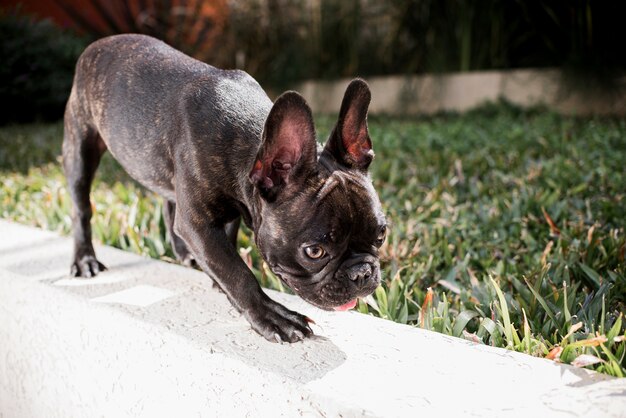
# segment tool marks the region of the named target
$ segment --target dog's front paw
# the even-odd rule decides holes
[[[95,276],[99,273],[107,269],[103,264],[98,261],[94,255],[86,255],[79,258],[77,257],[71,267],[70,275],[73,277],[79,277],[90,278]]]
[[[302,340],[314,333],[308,325],[309,320],[306,316],[290,310],[265,296],[262,301],[243,311],[244,315],[255,331],[270,341],[279,343],[286,342],[292,343]]]

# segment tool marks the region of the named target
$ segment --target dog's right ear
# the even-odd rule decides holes
[[[337,123],[326,144],[325,149],[341,164],[349,168],[362,170],[366,170],[374,157],[371,140],[369,136],[367,121],[368,108],[371,100],[371,93],[366,81],[356,78],[349,84],[343,98]]]
[[[249,176],[251,180],[259,190],[261,196],[268,201],[273,201],[283,189],[303,178],[309,171],[315,167],[317,158],[317,149],[314,124],[311,110],[302,96],[295,92],[290,91],[281,95],[275,102],[267,118],[262,136],[262,142]]]

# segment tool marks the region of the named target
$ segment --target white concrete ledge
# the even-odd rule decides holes
[[[501,98],[523,107],[545,105],[554,110],[564,114],[587,115],[626,115],[626,78],[622,78],[611,90],[593,85],[584,86],[581,80],[572,81],[557,69],[520,69],[518,70],[488,71],[400,76],[367,77],[373,97],[370,107],[370,113],[397,115],[430,114],[443,111],[454,111],[463,112],[488,102],[496,101]],[[314,112],[338,113],[346,87],[351,79],[333,81],[307,81],[295,87],[307,100]]]
[[[155,261],[107,247],[97,247],[97,255],[110,269],[93,280],[68,279],[67,275],[71,251],[71,239],[0,220],[0,417],[183,416],[366,416],[407,417],[424,416],[565,417],[624,416],[626,409],[626,381],[496,348],[492,348],[355,313],[330,313],[317,310],[294,297],[269,291],[270,296],[315,319],[317,337],[292,345],[272,344],[256,335],[203,273],[175,265]]]

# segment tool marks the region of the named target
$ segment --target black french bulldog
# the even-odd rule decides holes
[[[63,163],[73,203],[74,260],[71,270],[73,276],[91,277],[106,269],[96,258],[91,239],[90,186],[101,157],[107,149],[134,179],[165,198],[164,212],[176,256],[187,265],[195,261],[219,286],[257,332],[269,340],[294,342],[312,334],[307,317],[289,310],[267,297],[235,248],[240,219],[253,230],[257,246],[271,269],[303,299],[322,309],[351,309],[357,299],[373,292],[380,282],[378,250],[385,238],[386,221],[366,169],[374,156],[367,126],[367,112],[371,95],[366,82],[355,78],[347,88],[337,123],[324,149],[318,148],[311,111],[304,99],[297,92],[285,92],[273,104],[255,80],[243,71],[218,69],[191,58],[153,38],[141,35],[118,35],[99,40],[88,47],[78,60],[72,91],[65,111]]]

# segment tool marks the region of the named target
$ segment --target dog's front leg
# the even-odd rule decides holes
[[[220,287],[228,297],[232,305],[242,313],[250,323],[253,329],[270,341],[283,342],[295,342],[311,335],[312,331],[305,316],[290,310],[269,298],[262,290],[253,274],[238,254],[228,238],[223,225],[213,225],[207,219],[206,213],[194,209],[193,205],[177,204],[174,228],[176,232],[185,242],[193,254],[198,265],[217,282]]]

